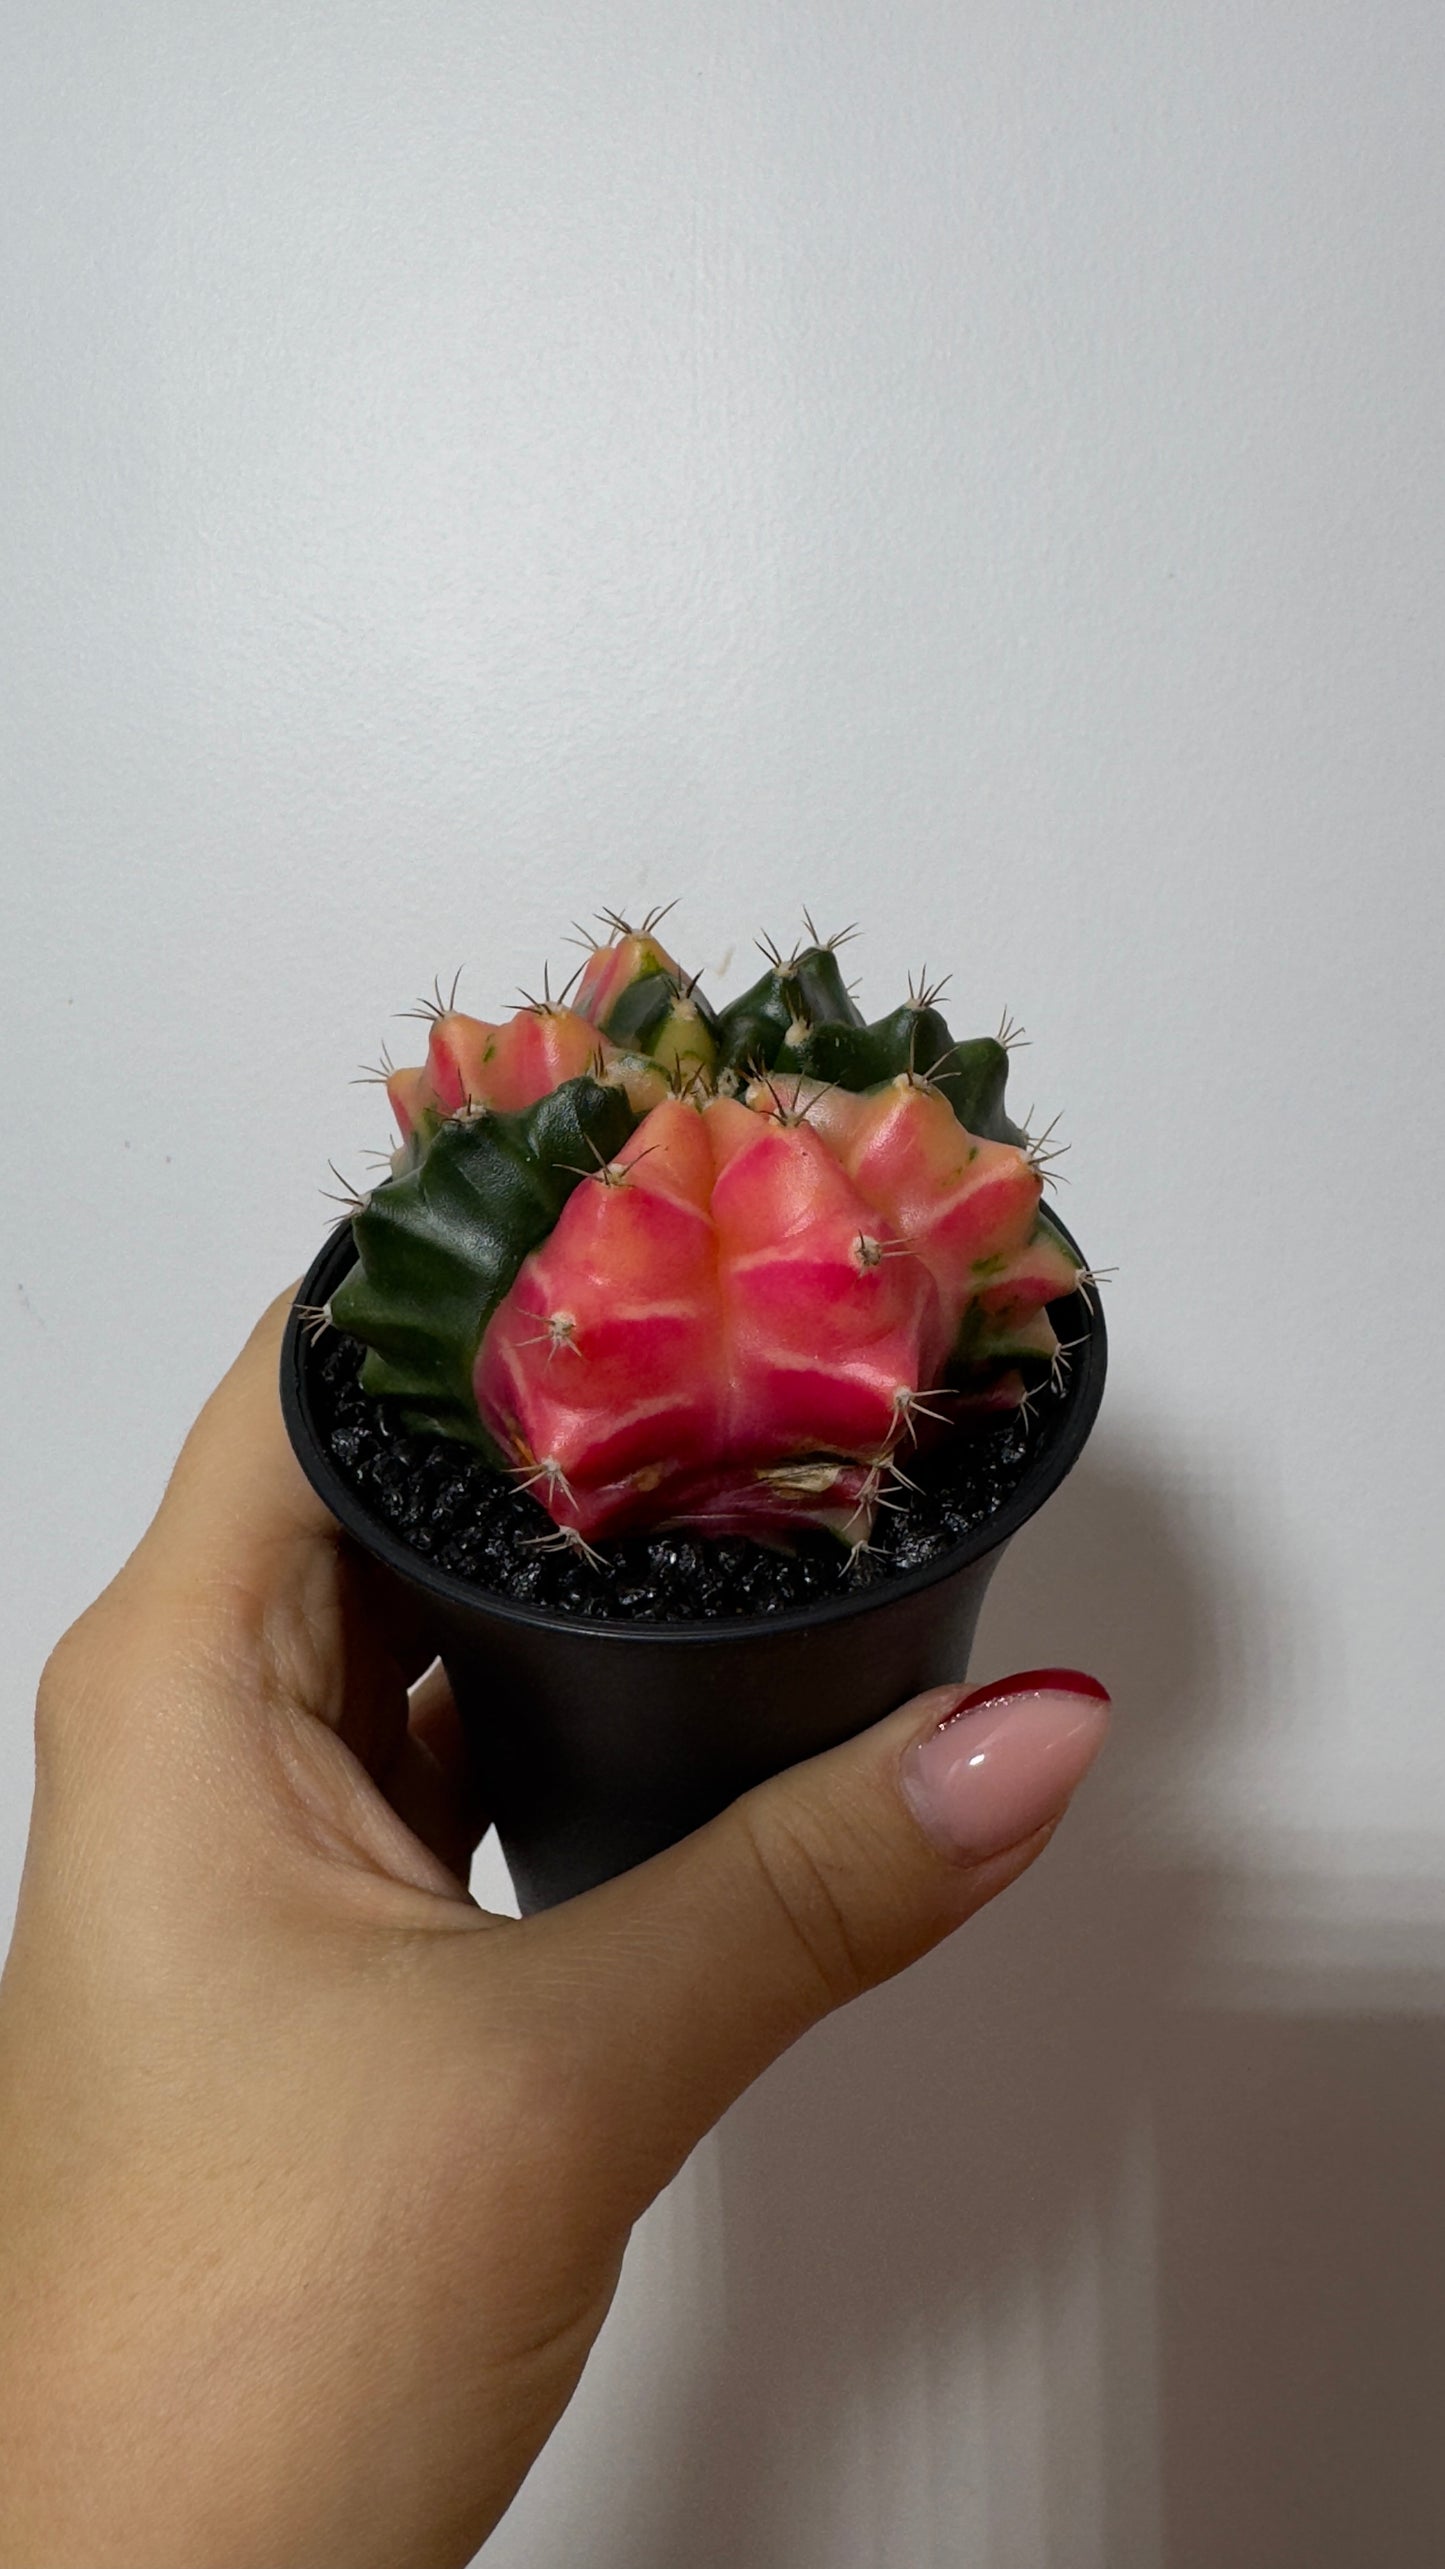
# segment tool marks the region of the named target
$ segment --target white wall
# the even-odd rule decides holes
[[[1067,1114],[1070,1220],[1117,1277],[1110,1405],[1086,1465],[1001,1575],[978,1664],[1082,1660],[1118,1690],[1118,1745],[1047,1867],[952,1951],[814,2038],[737,2111],[645,2228],[583,2395],[485,2559],[501,2569],[1434,2569],[1445,2488],[1426,2354],[1437,2356],[1445,2093],[1445,1734],[1440,1697],[1439,1117],[1445,17],[1425,1],[820,1],[496,0],[11,0],[3,20],[6,657],[4,1386],[3,1873],[22,1848],[29,1692],[47,1646],[140,1531],[187,1418],[256,1310],[318,1240],[325,1166],[383,1138],[374,1095],[346,1079],[438,969],[495,1008],[586,909],[682,894],[677,937],[727,985],[756,931],[862,916],[867,998],[884,1005],[910,966],[952,967],[963,1022],[1027,1021],[1022,1101]]]

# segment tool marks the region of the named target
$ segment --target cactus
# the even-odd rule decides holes
[[[565,1541],[578,1545],[659,1523],[786,1544],[807,1527],[861,1544],[910,1447],[1021,1401],[1061,1352],[1046,1307],[1080,1282],[1077,1262],[1041,1207],[1044,1156],[1003,1110],[1010,1034],[958,1044],[924,983],[891,1013],[868,1024],[843,982],[836,939],[779,954],[752,988],[715,1014],[657,940],[655,915],[637,930],[609,916],[610,937],[589,953],[571,1006],[544,996],[495,1026],[462,1015],[436,992],[424,1066],[385,1074],[403,1140],[392,1173],[352,1218],[358,1261],[331,1300],[329,1318],[366,1344],[362,1386],[395,1402],[406,1421],[472,1442],[534,1494]]]
[[[636,1115],[623,1089],[583,1076],[567,1081],[518,1114],[461,1114],[442,1123],[415,1165],[375,1190],[351,1221],[359,1259],[330,1299],[329,1319],[366,1344],[362,1388],[397,1398],[407,1421],[480,1444],[501,1460],[474,1397],[473,1378],[484,1333],[530,1251],[547,1239],[589,1164],[605,1165],[635,1127]]]
[[[527,1001],[509,1020],[496,1024],[475,1019],[440,1001],[417,1012],[429,1020],[427,1059],[419,1068],[389,1069],[384,1080],[402,1141],[392,1167],[398,1177],[416,1165],[448,1122],[473,1119],[488,1113],[519,1114],[569,1082],[588,1075],[605,1086],[621,1087],[637,1109],[654,1104],[669,1092],[664,1068],[638,1050],[625,1050],[575,1010],[547,998]]]
[[[665,912],[653,912],[637,932],[613,913],[604,921],[614,929],[612,943],[595,945],[581,970],[576,1012],[617,1047],[653,1060],[664,1071],[684,1078],[710,1076],[717,1060],[717,1028],[711,1010],[697,997],[695,985],[658,943],[653,932]]]
[[[759,1070],[797,1072],[853,1090],[867,1089],[906,1072],[924,1077],[947,1096],[960,1121],[975,1135],[1022,1146],[1028,1137],[1002,1111],[1008,1069],[1006,1036],[956,1043],[936,1003],[945,986],[918,981],[904,1004],[867,1025],[842,979],[836,953],[851,931],[827,943],[814,942],[785,960],[773,949],[770,969],[718,1019],[718,1069],[735,1076]]]

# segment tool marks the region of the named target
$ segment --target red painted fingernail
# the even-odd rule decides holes
[[[1109,1693],[1096,1679],[1078,1670],[1033,1670],[971,1690],[960,1699],[930,1735],[907,1750],[899,1775],[904,1795],[925,1833],[946,1853],[965,1861],[999,1853],[1031,1836],[1062,1811],[1102,1745],[1108,1726]]]
[[[1086,1697],[1108,1704],[1111,1700],[1107,1689],[1091,1674],[1066,1668],[1047,1668],[1024,1672],[981,1685],[963,1694],[944,1718],[946,1724],[974,1711],[986,1703],[1000,1703],[1017,1695],[1047,1693]]]

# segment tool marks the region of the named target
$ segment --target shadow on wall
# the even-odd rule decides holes
[[[1087,1826],[1064,1832],[1034,1877],[918,1970],[819,2030],[732,2112],[719,2139],[723,2324],[648,2436],[659,2469],[597,2543],[596,2569],[851,2569],[899,2560],[899,2525],[935,2527],[910,2569],[1362,2569],[1438,2569],[1445,2537],[1445,2474],[1427,2406],[1438,2382],[1445,2104],[1439,2030],[1418,2014],[1392,2022],[1334,2021],[1312,1992],[1308,2020],[1197,2001],[1203,1965],[1229,1886],[1151,1854],[1151,1807],[1207,1741],[1245,1717],[1231,1696],[1260,1618],[1233,1562],[1227,1576],[1196,1538],[1192,1492],[1148,1485],[1103,1441],[1002,1567],[984,1624],[985,1669],[1071,1660],[1104,1673],[1121,1709],[1118,1743],[1089,1789]]]
[[[1160,2339],[1168,2569],[1437,2569],[1445,2555],[1445,2209],[1445,2025],[1434,2015],[1280,2017],[1277,2013],[1219,2011],[1179,2018],[1159,2067],[1161,2332]]]

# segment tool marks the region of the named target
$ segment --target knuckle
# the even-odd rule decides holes
[[[806,1818],[796,1819],[774,1811],[756,1812],[743,1805],[740,1812],[751,1859],[783,1922],[809,1980],[818,2013],[830,2013],[873,1987],[878,1977],[858,1939],[838,1865],[822,1853]]]
[[[41,1672],[35,1699],[34,1737],[37,1775],[42,1778],[92,1759],[98,1744],[116,1731],[116,1706],[133,1688],[133,1657],[127,1625],[107,1590],[56,1641]]]
[[[35,1712],[35,1734],[38,1758],[52,1757],[73,1735],[95,1683],[95,1653],[86,1615],[81,1617],[54,1645],[42,1671],[37,1690]]]

